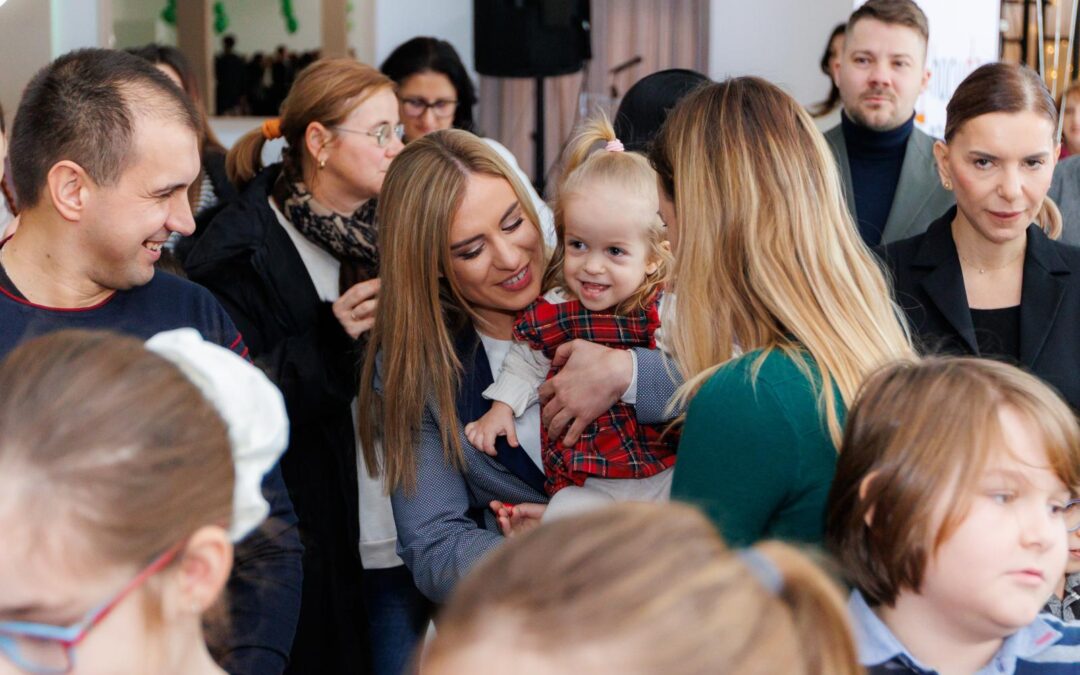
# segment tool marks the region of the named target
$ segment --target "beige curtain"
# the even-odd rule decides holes
[[[612,116],[620,100],[611,93],[621,96],[634,82],[650,73],[669,68],[685,68],[706,72],[708,57],[708,0],[591,0],[593,58],[585,72],[545,79],[545,160],[549,192],[563,148],[577,121],[600,108]],[[533,141],[535,81],[531,79],[499,78],[480,76],[478,120],[482,133],[503,143],[514,153],[523,169],[535,182]],[[640,56],[641,62],[614,76],[609,74],[610,69],[635,57]]]

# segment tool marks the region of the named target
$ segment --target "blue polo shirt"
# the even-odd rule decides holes
[[[1040,615],[1036,620],[1005,639],[1001,648],[988,664],[974,675],[1080,675],[1080,624],[1066,624],[1048,615]],[[894,673],[914,673],[920,675],[936,675],[937,671],[920,663],[872,611],[859,591],[855,590],[851,594],[848,605],[861,662],[871,675]]]

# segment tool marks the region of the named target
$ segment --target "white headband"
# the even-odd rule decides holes
[[[287,447],[289,434],[287,417],[281,393],[261,371],[230,350],[204,340],[196,329],[183,328],[159,333],[146,342],[147,348],[174,363],[201,391],[223,418],[228,429],[235,470],[232,521],[229,530],[233,542],[238,542],[262,523],[269,513],[269,506],[261,491],[262,479],[278,460]]]

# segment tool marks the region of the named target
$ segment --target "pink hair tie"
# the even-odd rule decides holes
[[[625,149],[623,144],[620,140],[616,138],[607,142],[605,146],[605,150],[611,152],[623,152]]]

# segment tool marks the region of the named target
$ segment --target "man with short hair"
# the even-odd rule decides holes
[[[824,135],[837,159],[845,189],[846,203],[866,244],[873,246],[918,235],[956,201],[940,184],[932,150],[934,139],[914,127],[914,106],[917,98],[926,88],[930,78],[926,58],[929,30],[926,16],[912,0],[869,0],[852,14],[847,25],[843,52],[833,71],[843,105],[842,122]]]
[[[0,357],[31,337],[66,328],[110,329],[148,339],[158,332],[183,327],[194,327],[207,339],[246,356],[243,340],[227,314],[208,291],[187,281],[154,269],[170,233],[190,234],[195,229],[186,190],[200,172],[198,143],[199,115],[183,93],[148,62],[121,51],[86,49],[66,54],[41,70],[26,88],[11,133],[12,175],[22,206],[20,227],[0,245]],[[264,479],[264,491],[272,510],[265,525],[237,545],[227,599],[230,616],[230,634],[211,646],[220,663],[232,674],[282,673],[295,631],[300,601],[302,548],[296,531],[296,517],[276,466]]]

